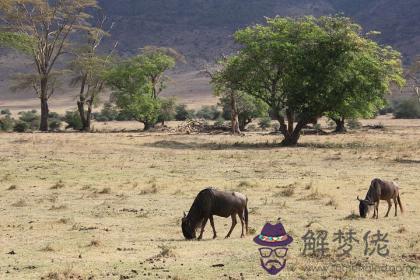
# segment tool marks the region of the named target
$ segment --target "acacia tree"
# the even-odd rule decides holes
[[[107,82],[113,90],[113,96],[118,107],[126,114],[130,116],[134,119],[144,124],[144,131],[152,128],[157,122],[160,111],[160,105],[159,94],[165,85],[166,77],[164,72],[175,65],[175,59],[159,51],[148,52],[150,51],[141,54],[119,64],[107,73]]]
[[[318,19],[311,17],[306,17],[297,19],[276,17],[272,19],[267,19],[266,25],[256,25],[235,32],[235,39],[242,47],[237,55],[231,58],[223,70],[232,87],[261,100],[268,104],[274,116],[280,123],[280,130],[284,137],[283,145],[296,145],[299,139],[302,128],[306,125],[314,122],[320,117],[334,111],[338,104],[351,97],[363,86],[363,95],[367,96],[373,92],[383,94],[389,91],[391,81],[401,78],[401,63],[396,57],[396,52],[392,51],[392,58],[388,57],[391,51],[362,36],[360,26],[353,23],[347,18],[341,17],[322,17]],[[364,61],[358,58],[368,59],[368,63],[355,63]],[[364,69],[355,73],[354,69],[358,70],[361,66]],[[353,76],[352,82],[348,82],[349,76]]]
[[[88,44],[76,53],[76,58],[73,62],[71,67],[75,75],[71,82],[71,86],[79,85],[80,87],[77,103],[77,106],[82,125],[82,130],[86,131],[90,131],[93,105],[99,101],[100,93],[104,90],[105,82],[105,76],[106,72],[111,65],[113,52],[117,46],[117,43],[108,55],[97,55],[97,49],[100,45],[104,37],[109,34],[102,29],[107,18],[103,17],[99,17],[95,28],[91,28],[88,32]]]
[[[5,24],[4,28],[9,32],[23,36],[28,39],[28,44],[23,48],[28,49],[35,65],[35,74],[21,76],[22,82],[22,86],[28,86],[34,89],[41,104],[41,114],[40,131],[48,131],[48,100],[54,93],[60,71],[56,71],[55,68],[58,58],[67,52],[69,37],[72,32],[78,30],[85,30],[89,28],[87,20],[89,16],[85,11],[90,8],[97,7],[96,0],[59,0],[55,1],[37,0],[3,0],[0,10],[1,19]]]
[[[236,72],[230,72],[231,70],[235,71],[234,67],[227,67],[231,62],[232,58],[228,58],[224,57],[221,61],[219,61],[217,67],[214,71],[208,70],[206,72],[211,78],[211,82],[215,95],[221,97],[223,103],[228,105],[230,113],[231,125],[231,133],[234,135],[240,135],[243,128],[241,128],[239,117],[239,113],[237,101],[240,94],[238,89],[237,91],[238,83],[235,76]]]
[[[255,118],[268,117],[268,113],[269,109],[268,105],[262,101],[253,97],[242,92],[235,92],[235,99],[236,111],[238,116],[238,120],[239,130],[241,131],[245,130],[246,126],[252,122]],[[223,117],[226,119],[232,118],[232,110],[231,97],[227,94],[221,96],[219,100],[219,104],[223,109]]]

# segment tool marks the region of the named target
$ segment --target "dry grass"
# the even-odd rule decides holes
[[[64,188],[65,186],[64,182],[61,180],[60,180],[54,184],[54,185],[50,188],[54,190]]]
[[[153,183],[151,187],[141,190],[140,193],[142,195],[152,194],[156,194],[158,191],[157,187],[155,183]]]
[[[11,206],[16,207],[23,207],[27,206],[27,204],[25,200],[21,199],[15,202],[16,203],[11,204]]]
[[[97,193],[102,194],[110,194],[111,192],[111,188],[109,187],[105,187],[107,188],[104,188],[100,191]]]
[[[49,244],[44,247],[40,249],[40,251],[45,252],[53,252],[56,250]]]
[[[366,264],[418,265],[416,253],[420,252],[420,202],[419,165],[416,160],[420,159],[420,121],[381,120],[387,130],[368,129],[343,135],[303,136],[299,148],[280,148],[278,136],[258,133],[248,133],[240,138],[227,135],[170,135],[166,133],[30,134],[0,134],[0,201],[1,209],[0,234],[3,238],[0,260],[0,279],[149,279],[230,279],[270,279],[260,267],[257,247],[252,240],[266,222],[281,219],[288,233],[295,238],[289,249],[287,266],[280,276],[286,279],[388,279],[404,278],[389,271],[346,272],[305,270],[306,265],[328,265],[351,261]],[[203,241],[184,241],[179,223],[184,211],[188,211],[197,193],[206,186],[214,186],[224,190],[240,190],[249,198],[249,235],[241,240],[239,223],[228,240],[223,239],[230,226],[230,219],[214,217],[218,238],[213,241],[211,228],[208,222]],[[301,238],[308,230],[326,229],[332,235],[336,230],[356,229],[360,243],[356,245],[349,260],[341,260],[334,254],[324,260],[301,256],[303,245]],[[378,220],[359,218],[357,196],[364,196],[374,176],[397,181],[401,187],[401,199],[406,210],[404,214],[394,218],[392,207],[389,219],[384,217],[387,207],[386,202],[381,202]],[[363,254],[363,233],[368,230],[375,231],[388,232],[390,255],[385,258],[374,256],[367,259]],[[376,124],[379,120],[365,121],[363,125]],[[329,241],[333,252],[335,247],[331,237]],[[51,250],[40,250],[52,243]],[[54,187],[61,181],[63,187]],[[19,187],[9,190],[12,185]]]

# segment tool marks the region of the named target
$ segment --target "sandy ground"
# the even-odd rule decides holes
[[[294,241],[289,247],[286,267],[278,277],[286,279],[419,279],[420,245],[420,180],[420,121],[380,119],[363,123],[384,124],[385,130],[365,129],[343,135],[303,136],[299,148],[284,148],[279,146],[280,137],[266,133],[247,133],[243,138],[226,135],[185,135],[162,133],[66,133],[0,134],[0,279],[258,279],[273,279],[260,266],[258,247],[252,240],[267,221],[276,222],[279,218]],[[239,225],[235,228],[230,239],[223,239],[230,226],[230,219],[215,217],[218,238],[214,241],[208,224],[202,241],[185,241],[179,226],[183,211],[188,211],[197,193],[209,185],[220,189],[245,193],[249,197],[250,220],[250,234],[241,239]],[[390,217],[384,218],[387,202],[381,202],[378,220],[358,219],[357,195],[364,196],[371,180],[376,177],[396,181],[401,187],[401,198],[406,212],[396,218],[392,207]],[[303,255],[304,243],[301,237],[310,230],[315,232],[322,230],[328,231],[329,252],[323,259]],[[374,254],[370,257],[364,256],[363,235],[369,230],[375,233],[379,230],[387,234],[389,254],[386,258]],[[339,257],[338,243],[333,241],[333,234],[340,229],[344,231],[354,229],[360,242],[355,244],[350,257]]]

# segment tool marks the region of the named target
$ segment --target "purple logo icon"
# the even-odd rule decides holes
[[[272,275],[276,275],[285,268],[286,264],[286,257],[288,250],[287,245],[293,242],[293,238],[287,234],[282,224],[280,223],[273,225],[269,223],[266,223],[263,228],[260,234],[254,238],[254,242],[262,247],[259,248],[261,266],[265,270]]]

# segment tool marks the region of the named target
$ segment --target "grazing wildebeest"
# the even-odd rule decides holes
[[[184,212],[184,216],[182,219],[182,228],[183,234],[186,239],[191,239],[196,238],[196,228],[201,225],[201,231],[198,239],[201,240],[208,218],[213,230],[213,239],[217,237],[213,219],[213,215],[224,217],[226,218],[231,216],[232,220],[231,228],[225,238],[229,238],[232,231],[237,223],[236,216],[237,214],[239,216],[242,227],[241,239],[244,235],[244,223],[246,226],[246,233],[248,233],[248,215],[247,202],[248,200],[246,196],[237,192],[225,192],[217,190],[213,188],[206,188],[198,193],[187,215]]]
[[[392,198],[395,206],[395,216],[397,216],[397,201],[398,203],[402,214],[403,210],[402,203],[401,203],[399,191],[399,186],[394,182],[390,182],[379,179],[374,179],[371,183],[370,187],[366,196],[364,200],[357,198],[360,201],[359,206],[360,217],[366,218],[367,215],[371,206],[374,206],[374,213],[372,218],[378,218],[378,209],[380,200],[386,200],[388,203],[388,210],[385,216],[387,218],[392,205],[391,200]]]

